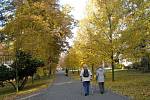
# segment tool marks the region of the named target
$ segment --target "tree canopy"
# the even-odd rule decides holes
[[[57,0],[25,0],[21,1],[19,0],[15,0],[14,2],[16,6],[15,17],[15,18],[8,23],[7,24],[2,31],[4,33],[11,38],[9,39],[9,43],[12,44],[10,48],[15,52],[17,50],[22,50],[31,52],[31,54],[35,57],[40,58],[46,62],[44,63],[50,63],[51,65],[55,65],[55,68],[59,60],[60,54],[63,51],[67,49],[68,43],[65,38],[70,38],[72,35],[71,29],[75,26],[75,21],[69,13],[70,13],[70,9],[67,7],[63,7],[59,5]]]
[[[79,58],[78,62],[81,62],[81,60],[89,65],[95,65],[95,67],[103,61],[107,64],[111,65],[112,67],[112,73],[114,74],[114,68],[116,64],[120,63],[125,59],[128,61],[136,62],[140,62],[142,57],[145,57],[145,55],[149,55],[149,43],[150,37],[149,39],[150,33],[149,25],[150,11],[149,7],[150,5],[150,1],[148,0],[95,0],[89,0],[89,4],[87,6],[87,16],[83,19],[79,21],[79,28],[77,37],[74,42],[74,44],[70,51],[76,51],[75,54],[77,54]],[[67,58],[74,54],[71,54],[69,52],[66,58],[66,62],[69,62],[69,58],[67,61]],[[77,59],[72,57],[72,62],[76,61]],[[114,76],[113,74],[112,79],[113,80],[114,80]],[[143,67],[142,63],[140,66]]]

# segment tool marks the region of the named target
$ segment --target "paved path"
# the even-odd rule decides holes
[[[122,96],[112,93],[108,91],[106,91],[106,93],[102,95],[95,91],[93,95],[92,94],[88,96],[83,96],[81,92],[81,82],[73,80],[72,80],[69,78],[65,76],[63,72],[59,72],[58,74],[57,72],[56,81],[55,79],[54,84],[44,91],[43,91],[40,93],[34,94],[30,96],[18,99],[19,100],[130,100],[126,97]]]

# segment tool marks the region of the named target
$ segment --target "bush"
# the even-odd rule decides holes
[[[136,62],[132,64],[132,68],[137,70],[138,69],[139,69],[141,65],[140,62]]]
[[[23,51],[21,51],[20,50],[16,52],[16,58],[14,62],[11,66],[11,69],[6,67],[7,66],[1,65],[0,68],[0,81],[1,83],[6,82],[11,83],[16,90],[16,85],[14,84],[18,82],[11,81],[13,80],[17,81],[18,79],[19,87],[20,90],[23,89],[27,81],[29,76],[33,76],[36,72],[38,67],[44,66],[44,62],[38,59],[33,58],[31,54]]]
[[[150,70],[150,58],[147,54],[147,56],[143,56],[141,59],[141,63],[142,71],[145,72],[149,72]]]

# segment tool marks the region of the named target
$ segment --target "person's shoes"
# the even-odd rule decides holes
[[[85,96],[88,96],[90,94],[85,94]]]

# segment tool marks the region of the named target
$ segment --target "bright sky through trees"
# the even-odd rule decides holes
[[[78,20],[84,18],[85,12],[85,10],[86,4],[88,0],[60,0],[60,4],[64,5],[67,4],[68,4],[72,7],[73,7],[72,13],[71,13],[74,17],[74,18]]]
[[[60,4],[62,5],[69,4],[72,8],[73,6],[73,9],[71,13],[77,21],[78,20],[79,20],[84,18],[85,14],[86,5],[88,0],[60,0]],[[77,27],[73,29],[72,31],[74,34],[74,38],[76,35]],[[73,39],[69,40],[70,45],[72,45],[72,43]]]

